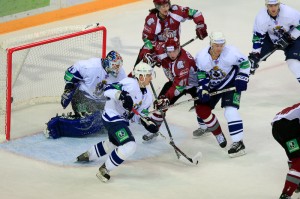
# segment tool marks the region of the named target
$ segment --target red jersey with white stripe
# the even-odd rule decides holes
[[[279,120],[284,118],[288,120],[298,119],[296,118],[298,118],[300,122],[300,103],[298,103],[290,107],[288,107],[282,110],[281,112],[277,113],[275,117],[274,118],[272,123]]]

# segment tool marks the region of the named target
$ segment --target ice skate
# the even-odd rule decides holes
[[[245,150],[245,146],[242,140],[241,141],[235,142],[233,142],[229,150],[228,151],[228,155],[233,158],[234,157],[236,157],[241,156],[246,154]]]
[[[151,132],[148,133],[144,135],[143,134],[142,140],[143,138],[143,142],[148,142],[153,141],[157,138],[155,137],[158,137],[159,133],[158,132],[156,133],[149,133]]]
[[[227,141],[223,133],[221,133],[215,136],[218,142],[220,147],[223,148],[225,148],[227,144]]]
[[[289,196],[286,194],[281,194],[280,198],[278,199],[291,199],[291,196]]]
[[[99,171],[96,175],[98,178],[99,179],[103,182],[107,182],[110,178],[109,172],[106,168],[106,166],[104,163],[99,169]]]
[[[198,138],[204,136],[209,135],[210,131],[208,131],[208,128],[202,129],[204,128],[200,128],[196,129],[194,132],[193,130],[193,134],[194,138]]]
[[[46,127],[43,132],[43,133],[46,138],[50,138],[50,134],[48,133],[50,133],[47,126]],[[46,125],[47,125],[47,124],[46,123]]]
[[[77,157],[77,162],[89,162],[89,153],[87,152],[85,152],[83,153]]]

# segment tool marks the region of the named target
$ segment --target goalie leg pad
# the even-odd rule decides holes
[[[103,128],[103,124],[101,114],[101,112],[99,111],[89,115],[87,113],[85,117],[76,118],[78,117],[70,116],[65,117],[63,116],[58,116],[51,118],[51,119],[47,124],[47,131],[49,132],[49,136],[53,138],[54,139],[61,137],[81,137],[86,135],[93,134],[99,132]]]

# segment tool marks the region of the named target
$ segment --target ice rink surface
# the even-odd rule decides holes
[[[105,159],[89,164],[81,165],[73,164],[76,156],[88,149],[90,145],[106,138],[104,135],[80,139],[66,138],[55,140],[48,140],[43,137],[42,132],[45,123],[56,113],[63,112],[59,104],[43,105],[20,111],[15,115],[21,117],[23,122],[13,125],[12,135],[24,136],[9,143],[0,144],[0,198],[7,199],[48,199],[52,198],[75,199],[114,198],[130,199],[141,198],[148,199],[152,198],[193,199],[270,199],[279,198],[288,168],[287,159],[283,150],[274,140],[271,134],[271,122],[275,114],[284,108],[299,102],[300,86],[284,62],[284,56],[282,52],[276,52],[266,62],[262,63],[255,75],[250,77],[248,90],[242,94],[240,113],[244,122],[246,152],[245,156],[232,159],[228,157],[227,151],[220,148],[212,135],[198,139],[192,139],[192,131],[197,128],[195,113],[187,111],[192,104],[186,104],[169,110],[166,117],[171,129],[175,142],[182,151],[191,156],[195,155],[199,150],[204,154],[199,166],[191,166],[178,161],[172,148],[160,137],[153,143],[145,144],[141,143],[142,128],[133,124],[132,129],[138,144],[137,152],[127,161],[111,173],[111,181],[105,185],[95,177],[99,167]],[[153,7],[152,0],[138,2],[116,8],[93,13],[86,15],[0,36],[0,40],[38,31],[45,29],[68,25],[89,24],[99,22],[108,29],[108,45],[107,50],[116,50],[123,56],[125,69],[128,73],[132,68],[139,50],[142,45],[141,34],[145,18],[149,9]],[[235,0],[220,1],[214,0],[205,1],[193,0],[186,1],[172,0],[173,4],[185,5],[202,11],[207,23],[209,32],[216,30],[223,31],[227,38],[227,44],[236,46],[247,56],[251,49],[252,29],[255,16],[264,5],[264,0],[255,1]],[[182,44],[195,36],[195,24],[191,21],[186,21],[182,27]],[[193,55],[210,43],[207,37],[204,41],[197,40],[184,48]],[[231,143],[222,109],[218,106],[214,111],[218,117],[228,141],[227,149]],[[157,75],[153,82],[158,91],[166,80],[161,69],[156,69]],[[300,0],[283,0],[282,2],[300,10]],[[39,120],[32,121],[30,115],[46,111],[48,114],[40,115]],[[161,132],[167,135],[166,129],[162,128]]]

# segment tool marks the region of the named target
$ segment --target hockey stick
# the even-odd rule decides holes
[[[167,130],[169,137],[169,143],[174,149],[178,159],[183,161],[185,160],[181,158],[182,156],[191,163],[195,165],[197,165],[202,155],[201,156],[201,152],[199,152],[192,158],[189,157],[176,146],[173,139],[172,135],[167,122],[165,118],[164,112],[160,109],[161,115],[162,113],[163,120]],[[150,85],[156,100],[158,99],[158,98],[153,85],[151,81],[150,84]]]
[[[199,162],[202,156],[202,154],[203,153],[199,152],[192,158],[191,158],[188,156],[177,147],[174,142],[172,136],[170,136],[170,139],[169,139],[160,132],[158,132],[160,136],[164,138],[166,140],[168,140],[168,142],[174,149],[179,160],[183,161],[184,162],[190,163],[194,165],[197,165]],[[132,110],[135,114],[140,116],[141,120],[143,120],[146,124],[150,124],[149,123],[146,118],[145,118],[141,115],[140,114],[136,109],[132,109]],[[185,157],[188,162],[181,158],[182,156]]]
[[[197,39],[198,39],[198,36],[197,36],[193,38],[181,45],[181,47],[185,47],[187,45],[191,43]]]
[[[173,142],[174,143],[172,135],[167,122],[165,118],[164,112],[160,109],[160,112],[161,114],[165,125],[170,139],[170,144]],[[158,98],[158,97],[155,90],[153,85],[151,81],[150,84],[150,85],[156,101]],[[175,151],[176,154],[179,160],[180,156],[180,155],[177,150],[175,150]]]
[[[231,88],[228,88],[221,90],[209,93],[210,96],[214,96],[222,93],[230,91],[233,91],[237,88],[233,87],[229,87]],[[196,106],[192,106],[189,110],[189,112],[192,111],[195,107]],[[197,98],[192,98],[196,100],[199,98],[195,97]]]

